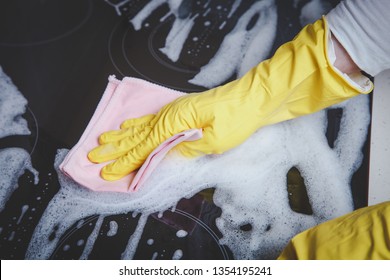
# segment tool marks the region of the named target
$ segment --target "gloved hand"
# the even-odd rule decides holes
[[[278,259],[282,260],[289,259],[300,259],[351,260],[349,259],[362,260],[379,259],[386,260],[390,259],[390,202],[386,202],[380,204],[368,207],[362,208],[344,216],[328,221],[301,233],[294,237],[285,248]]]
[[[329,33],[325,17],[315,23],[304,28],[294,40],[283,45],[278,49],[272,58],[261,63],[239,79],[222,86],[200,93],[186,95],[163,107],[158,114],[130,120],[124,122],[119,131],[113,131],[102,134],[99,140],[101,145],[91,151],[88,156],[91,161],[98,163],[115,160],[102,169],[101,176],[107,180],[114,180],[119,179],[140,167],[150,153],[160,144],[169,137],[188,129],[199,128],[203,129],[203,138],[197,141],[180,143],[177,147],[184,155],[192,156],[202,154],[215,154],[222,153],[242,143],[260,127],[318,111],[324,108],[343,101],[362,92],[362,89],[351,84],[337,71],[331,65],[327,56]]]

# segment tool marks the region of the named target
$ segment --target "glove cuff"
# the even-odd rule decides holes
[[[330,33],[325,16],[313,24],[308,25],[291,41],[281,46],[276,52],[272,58],[260,64],[252,70],[252,76],[261,76],[261,82],[265,91],[258,95],[259,102],[261,126],[270,124],[316,112],[325,108],[344,101],[360,94],[366,94],[372,91],[373,85],[369,79],[364,79],[364,87],[358,83],[342,73],[338,69],[334,67],[329,52],[329,45]]]

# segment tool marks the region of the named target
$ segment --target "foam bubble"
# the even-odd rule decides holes
[[[227,22],[225,21],[224,21],[220,24],[219,29],[220,30],[221,30],[226,26]]]
[[[240,5],[242,0],[235,0],[230,11],[228,15],[228,18],[230,18],[236,11]]]
[[[173,252],[172,260],[178,260],[182,258],[183,256],[183,251],[180,249],[176,249],[178,250],[175,250],[174,254]]]
[[[8,239],[8,241],[13,241],[15,237],[16,232],[14,231],[12,231],[9,236]]]
[[[109,231],[107,232],[107,236],[111,237],[116,235],[117,233],[118,228],[118,224],[114,221],[110,221],[109,226]]]
[[[85,221],[83,220],[85,219],[81,219],[80,222],[79,220],[76,226],[77,229],[79,229],[83,226]]]
[[[154,240],[152,239],[148,239],[147,242],[148,245],[153,245],[154,244]]]
[[[205,17],[211,12],[211,8],[207,8],[202,15],[204,17]]]
[[[186,237],[188,234],[188,232],[184,230],[180,230],[176,232],[176,236],[180,238]]]
[[[21,211],[21,213],[17,221],[17,224],[19,224],[23,218],[25,214],[29,208],[29,206],[27,205],[23,205]]]

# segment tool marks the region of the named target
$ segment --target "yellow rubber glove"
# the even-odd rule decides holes
[[[200,93],[186,95],[163,107],[159,113],[138,119],[125,121],[122,125],[121,130],[109,132],[102,134],[99,140],[101,145],[90,152],[88,156],[91,161],[98,163],[115,160],[102,169],[101,176],[107,180],[116,180],[139,168],[151,152],[166,139],[187,129],[198,128],[203,129],[203,138],[197,141],[180,143],[177,147],[184,155],[215,154],[222,153],[242,143],[260,127],[315,112],[359,94],[362,90],[347,81],[329,62],[327,49],[329,33],[325,17],[315,23],[304,28],[294,40],[283,45],[278,49],[272,58],[261,63],[239,79],[222,86]]]
[[[356,260],[385,259],[390,260],[390,201],[384,203],[359,209],[351,213],[324,223],[301,233],[294,237],[289,243],[279,257],[280,260],[293,259],[300,259],[345,260],[353,259]]]

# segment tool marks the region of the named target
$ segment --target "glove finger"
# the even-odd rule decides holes
[[[114,141],[102,144],[92,150],[88,153],[88,157],[90,161],[96,163],[100,163],[108,161],[117,159],[123,156],[135,147],[146,138],[147,138],[151,130],[151,126],[147,126],[139,133],[133,134],[129,136],[123,138],[118,141]]]
[[[121,125],[121,129],[125,129],[142,125],[151,121],[155,116],[154,114],[150,114],[148,115],[147,115],[137,118],[125,120]]]
[[[101,177],[108,181],[112,181],[117,180],[129,174],[135,170],[141,167],[144,162],[148,156],[158,145],[154,140],[153,137],[149,137],[129,151],[124,155],[120,157],[115,161],[109,164],[102,168],[101,173]]]
[[[100,144],[104,144],[121,141],[122,140],[128,137],[131,137],[142,134],[142,132],[146,129],[146,125],[144,124],[137,127],[132,127],[118,130],[114,130],[102,133],[99,137],[99,142]]]
[[[155,115],[151,114],[147,115],[139,118],[126,120],[121,125],[121,129],[117,130],[108,131],[103,133],[99,136],[99,142],[100,144],[104,144],[112,142],[119,141],[127,137],[129,137],[133,135],[139,134],[144,130],[146,126],[151,124],[150,123]]]

